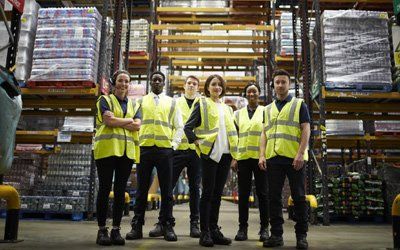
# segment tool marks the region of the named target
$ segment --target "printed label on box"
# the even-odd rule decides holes
[[[43,209],[50,209],[51,204],[49,203],[45,203],[47,204],[43,204]]]
[[[72,210],[72,205],[68,204],[66,204],[65,207],[66,210]]]

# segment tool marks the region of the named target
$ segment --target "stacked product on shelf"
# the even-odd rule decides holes
[[[23,153],[18,155],[14,156],[14,158],[12,166],[9,170],[4,176],[4,184],[12,186],[18,190],[19,195],[32,195],[32,190],[38,182],[40,178],[40,158],[37,154]]]
[[[47,171],[39,167],[41,163],[37,154],[26,154],[30,156],[19,156],[15,158],[12,169],[5,177],[5,182],[12,185],[17,188],[21,196],[21,209],[26,212],[46,212],[66,214],[82,213],[88,210],[91,157],[91,149],[92,145],[86,145],[66,144],[61,146],[61,153],[50,155],[48,159],[48,164]],[[39,176],[40,171],[44,173]]]
[[[114,32],[113,22],[111,18],[107,17],[106,20],[105,44],[106,49],[105,47],[104,51],[105,55],[105,60],[101,61],[99,61],[99,71],[100,79],[98,79],[98,83],[99,83],[101,88],[100,90],[102,94],[108,94],[110,91],[109,81],[110,77],[110,70],[108,70],[111,66],[112,59],[113,55],[112,51],[112,47]]]
[[[383,187],[382,182],[377,175],[363,174],[356,172],[348,172],[348,174],[337,177],[332,177],[328,179],[329,197],[329,211],[330,215],[339,218],[345,218],[358,220],[364,218],[382,217],[384,214],[385,206],[383,196]],[[319,216],[322,216],[322,184],[319,179],[315,184],[318,203],[318,212]]]
[[[324,197],[322,193],[322,188],[323,188],[321,179],[317,179],[314,183],[316,197],[318,205],[319,206],[316,209],[317,215],[320,219],[323,215],[323,199]],[[328,201],[329,199],[328,206],[329,216],[331,216],[335,214],[333,198],[333,194],[332,189],[333,189],[333,185],[331,181],[328,181]]]
[[[162,8],[163,7],[203,7],[218,8],[227,7],[227,1],[223,0],[163,0],[165,1],[161,1]]]
[[[280,20],[277,25],[277,54],[281,56],[294,56],[293,39],[293,32],[292,13],[288,12],[282,12],[281,15]],[[301,44],[301,32],[300,19],[298,18],[296,19],[297,49],[297,55],[300,55],[302,47]],[[309,36],[310,38],[315,26],[315,20],[311,20],[309,23]]]
[[[399,134],[400,132],[400,121],[376,121],[374,122],[375,128],[375,134]]]
[[[96,8],[49,8],[39,10],[38,23],[33,54],[33,63],[31,75],[28,83],[28,87],[55,86],[51,84],[45,85],[38,84],[44,82],[62,82],[63,86],[92,87],[97,81],[97,76],[100,38],[101,34],[101,16]]]
[[[139,19],[137,20],[131,20],[130,29],[130,36],[129,51],[142,52],[148,52],[149,36],[149,24],[147,20],[143,19]],[[127,29],[127,20],[125,20],[124,19],[122,28],[121,45],[123,50],[125,50],[126,39]]]
[[[329,135],[364,135],[363,122],[362,120],[326,120],[326,134]]]
[[[21,24],[18,43],[16,62],[15,76],[18,81],[25,82],[30,76],[32,65],[32,58],[37,25],[38,14],[40,6],[36,2],[35,0],[28,0],[25,1],[23,14],[21,16]]]
[[[321,24],[324,78],[327,89],[358,91],[371,91],[390,92],[392,88],[391,65],[391,54],[389,42],[388,25],[388,17],[387,13],[370,11],[346,10],[340,10],[336,11],[326,10],[322,15],[322,20]]]

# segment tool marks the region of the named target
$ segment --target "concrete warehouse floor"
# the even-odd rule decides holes
[[[0,244],[0,249],[107,249],[155,249],[159,248],[168,249],[207,249],[199,246],[198,239],[189,238],[189,208],[187,203],[175,206],[174,213],[176,220],[175,232],[178,236],[178,242],[167,242],[162,238],[149,238],[148,233],[152,228],[157,219],[158,211],[150,211],[146,213],[147,219],[144,229],[144,240],[130,241],[124,246],[101,247],[95,244],[95,240],[97,232],[97,225],[95,221],[84,221],[80,222],[64,221],[20,220],[19,238],[24,242],[13,244]],[[334,224],[328,227],[322,226],[310,226],[308,241],[311,249],[385,249],[393,247],[391,225],[387,224]],[[259,216],[257,209],[251,209],[249,219],[249,240],[242,242],[233,241],[232,246],[216,246],[217,249],[264,249],[261,242],[258,242]],[[237,205],[223,201],[220,216],[220,225],[224,234],[233,239],[238,229],[238,218]],[[284,226],[285,233],[284,235],[285,245],[282,249],[295,249],[295,238],[293,226],[293,221],[286,220]],[[129,224],[131,217],[123,217],[122,232],[123,237],[131,229]],[[5,220],[0,219],[0,237],[3,238]]]

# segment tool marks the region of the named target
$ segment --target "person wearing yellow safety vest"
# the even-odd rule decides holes
[[[125,201],[125,190],[127,182],[130,175],[133,163],[138,161],[139,148],[138,145],[138,131],[141,125],[141,115],[135,102],[127,98],[128,89],[130,81],[130,75],[127,71],[121,70],[114,73],[111,82],[113,89],[113,93],[108,96],[101,96],[97,103],[96,132],[94,140],[94,156],[97,169],[99,184],[99,189],[97,197],[97,218],[99,229],[96,243],[100,245],[124,245],[125,241],[120,234],[120,224],[123,212]],[[106,226],[106,222],[109,199],[109,195],[113,181],[115,175],[114,184],[113,228],[109,238]]]
[[[201,233],[199,243],[202,246],[210,247],[215,244],[220,245],[227,245],[231,244],[231,239],[227,238],[222,234],[218,225],[219,210],[220,206],[222,193],[229,173],[230,167],[233,162],[232,158],[237,158],[237,147],[238,139],[237,132],[235,127],[233,113],[232,109],[222,102],[220,98],[223,97],[226,91],[226,85],[224,79],[218,75],[210,75],[205,82],[204,92],[207,98],[200,98],[189,118],[185,126],[184,130],[189,142],[195,144],[197,153],[201,156],[202,170],[202,193],[200,203],[200,227]]]
[[[257,196],[259,201],[260,223],[259,240],[263,242],[268,238],[269,208],[268,210],[267,176],[266,171],[261,170],[258,166],[259,154],[259,146],[263,120],[264,106],[258,104],[261,91],[259,85],[252,83],[248,83],[244,89],[243,96],[247,97],[248,105],[234,113],[236,125],[238,129],[239,138],[238,149],[238,162],[234,166],[237,171],[238,177],[239,206],[239,230],[234,240],[241,241],[247,240],[248,219],[249,211],[249,198],[252,187],[252,177],[254,176]]]
[[[282,226],[284,222],[282,214],[282,191],[286,175],[288,178],[295,209],[295,231],[297,240],[296,245],[296,249],[308,249],[307,237],[308,225],[308,219],[307,206],[305,196],[305,175],[306,171],[304,162],[308,160],[308,145],[310,134],[310,119],[308,109],[303,100],[289,95],[290,75],[286,70],[275,70],[273,77],[273,87],[276,94],[276,100],[265,108],[263,130],[260,143],[260,150],[259,167],[263,170],[267,170],[269,191],[271,236],[263,243],[263,247],[275,247],[283,245],[283,228]]]
[[[174,153],[173,158],[173,162],[172,187],[174,188],[181,174],[182,170],[186,167],[187,177],[188,175],[190,198],[190,237],[196,238],[200,238],[200,231],[198,226],[199,222],[200,183],[201,179],[200,159],[195,150],[195,145],[188,142],[186,136],[184,136],[178,148]],[[185,81],[184,88],[184,95],[177,99],[177,105],[182,113],[183,121],[186,122],[193,109],[194,105],[198,100],[199,79],[194,76],[188,76]],[[157,224],[155,229],[150,232],[150,237],[155,237],[163,235],[161,222],[159,221]],[[160,209],[160,215],[164,212]]]
[[[162,72],[156,71],[151,74],[150,78],[151,92],[138,101],[142,116],[142,125],[139,132],[140,150],[140,164],[136,167],[138,184],[136,195],[136,201],[134,207],[134,216],[131,223],[132,229],[126,236],[127,241],[143,238],[142,227],[145,221],[145,213],[147,205],[147,200],[151,177],[154,167],[156,167],[161,193],[161,213],[159,219],[162,233],[166,241],[177,241],[177,237],[173,229],[174,223],[174,219],[172,215],[173,197],[172,192],[172,181],[173,151],[177,149],[181,141],[183,134],[183,123],[181,113],[179,108],[176,104],[176,100],[163,94],[163,90],[165,83],[165,76]]]

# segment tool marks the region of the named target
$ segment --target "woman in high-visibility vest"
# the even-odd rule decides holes
[[[257,197],[259,201],[260,223],[259,240],[263,242],[268,238],[268,205],[267,182],[267,176],[266,171],[261,170],[258,166],[260,137],[262,130],[263,116],[264,106],[258,104],[260,93],[260,86],[254,83],[248,83],[244,89],[243,95],[248,101],[248,105],[240,110],[235,111],[234,115],[236,124],[238,129],[239,138],[238,149],[238,162],[234,166],[234,170],[237,170],[238,176],[239,202],[239,230],[234,240],[241,241],[247,240],[247,235],[249,208],[249,198],[252,187],[252,178],[254,174]]]
[[[200,228],[201,232],[199,244],[208,247],[215,245],[227,245],[231,244],[231,239],[227,238],[222,234],[218,225],[219,210],[222,194],[229,172],[232,162],[232,158],[236,158],[238,138],[234,122],[233,112],[231,108],[222,102],[221,97],[225,95],[226,87],[224,79],[218,75],[212,75],[206,80],[204,90],[206,97],[201,98],[196,104],[185,126],[184,130],[189,142],[195,144],[197,153],[200,155],[202,164],[202,186],[203,188],[200,203]]]
[[[141,115],[135,102],[127,98],[128,89],[130,81],[130,74],[126,71],[121,70],[115,72],[111,80],[113,88],[113,93],[107,96],[105,95],[100,97],[96,105],[97,106],[96,133],[94,140],[94,155],[99,181],[99,189],[97,197],[97,218],[99,228],[96,243],[100,245],[124,245],[125,241],[120,234],[120,224],[123,212],[125,201],[125,190],[128,179],[131,173],[132,165],[139,160],[138,133],[141,123]],[[106,222],[109,198],[114,175],[114,194],[113,217],[113,227],[109,237]]]

